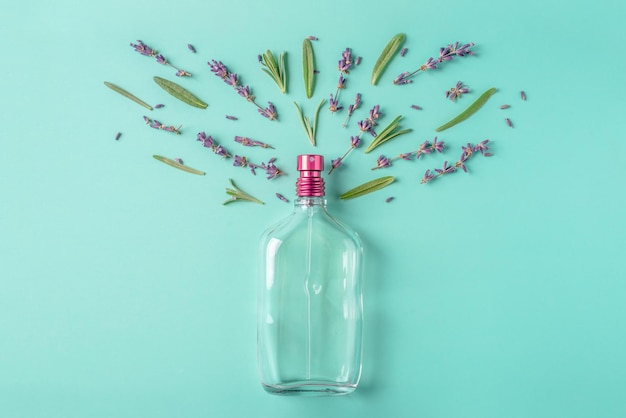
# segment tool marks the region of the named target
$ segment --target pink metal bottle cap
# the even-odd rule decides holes
[[[297,156],[297,168],[300,173],[300,176],[296,183],[296,196],[319,197],[324,196],[324,181],[320,174],[324,169],[324,159],[322,155],[308,154],[307,154]]]

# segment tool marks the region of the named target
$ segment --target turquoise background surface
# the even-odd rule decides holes
[[[208,2],[147,0],[94,2],[36,0],[2,5],[0,103],[0,418],[199,417],[622,417],[626,416],[626,284],[623,263],[626,258],[624,100],[623,89],[626,59],[623,53],[625,4],[621,1],[431,1]],[[403,114],[403,126],[414,130],[368,155],[358,148],[327,181],[329,211],[361,233],[366,250],[364,363],[361,385],[353,395],[341,398],[281,398],[265,394],[256,377],[255,280],[257,239],[266,227],[291,213],[291,206],[275,198],[276,191],[293,199],[296,154],[318,152],[330,160],[345,152],[357,123],[375,103],[382,107],[381,126]],[[363,60],[350,74],[341,99],[346,107],[358,91],[364,102],[347,129],[340,128],[344,115],[321,110],[316,149],[309,143],[298,120],[293,100],[310,116],[318,102],[334,91],[340,54],[348,46]],[[499,90],[481,111],[465,122],[437,136],[447,144],[446,153],[411,162],[399,161],[386,170],[370,171],[379,152],[392,157],[436,136],[434,130],[493,85]],[[174,80],[174,71],[134,52],[129,44],[139,38],[194,75],[180,82],[210,104],[204,111],[172,99],[150,80],[156,75]],[[204,130],[231,151],[261,162],[271,157],[288,174],[271,181],[221,160],[195,140],[196,133]],[[408,87],[390,84],[398,73],[416,68],[441,47],[454,41],[475,42],[476,57],[460,58],[418,76]],[[221,60],[251,86],[260,103],[274,102],[280,121],[271,123],[208,70],[209,59]],[[461,144],[490,138],[494,157],[470,159],[468,174],[459,172],[422,186],[419,181],[425,170],[459,158]],[[288,52],[289,90],[284,96],[260,69],[256,55],[268,49]],[[407,55],[395,58],[377,86],[368,84],[372,66],[387,41],[399,31],[407,34]],[[320,37],[313,45],[319,72],[312,100],[305,97],[301,73],[301,43],[308,34]],[[351,201],[338,201],[339,193],[382,174],[398,178],[389,188]],[[264,206],[243,202],[222,206],[229,177],[243,189],[265,201]],[[163,108],[149,112],[105,87],[108,80]],[[152,154],[183,158],[187,165],[206,171],[206,176],[195,176],[158,163]],[[184,127],[180,136],[151,129],[141,120],[144,115]],[[277,150],[245,149],[232,141],[237,134],[271,143]],[[461,79],[472,91],[452,104],[444,92]]]

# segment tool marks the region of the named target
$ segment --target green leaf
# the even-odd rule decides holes
[[[305,38],[303,42],[303,73],[305,89],[306,94],[307,98],[311,98],[313,94],[314,84],[314,58],[312,44],[309,39]]]
[[[494,87],[484,92],[480,97],[479,97],[467,108],[457,116],[446,123],[435,129],[436,132],[440,132],[449,128],[467,119],[479,110],[489,99],[496,91],[496,87]]]
[[[153,155],[153,157],[159,161],[186,172],[199,175],[205,175],[205,172],[191,168],[182,164],[181,164],[174,160],[158,155]]]
[[[163,89],[171,95],[176,98],[194,107],[205,109],[208,106],[205,102],[198,98],[193,94],[183,87],[173,82],[163,78],[156,76],[152,77],[156,83]]]
[[[294,101],[294,105],[296,106],[299,117],[302,125],[312,145],[315,146],[316,144],[316,136],[318,116],[321,108],[324,103],[325,103],[325,99],[322,99],[316,108],[312,125],[309,118],[304,115],[302,110],[298,103]]]
[[[371,84],[376,85],[379,79],[383,73],[385,69],[389,63],[396,54],[399,48],[400,48],[406,37],[404,33],[398,33],[390,40],[381,53],[372,70]]]
[[[370,152],[379,146],[389,141],[398,136],[411,132],[413,130],[409,129],[398,130],[399,124],[403,116],[399,115],[377,135],[370,145],[366,148],[365,153],[369,153]]]
[[[362,184],[350,190],[339,196],[339,198],[343,200],[350,199],[362,196],[373,192],[381,189],[385,187],[394,182],[395,178],[392,176],[385,176],[370,181]]]
[[[105,81],[104,84],[111,89],[131,100],[150,110],[153,110],[152,106],[151,106],[137,97],[132,94],[124,89],[112,83]]]
[[[232,198],[223,202],[223,206],[234,202],[240,200],[250,201],[251,202],[264,205],[265,204],[261,200],[257,199],[238,188],[232,179],[228,179],[230,183],[233,188],[226,188],[226,193]]]
[[[277,61],[273,54],[269,49],[262,56],[261,64],[266,67],[261,69],[272,78],[278,86],[282,93],[286,93],[287,86],[286,83],[287,79],[286,70],[286,66],[285,62],[286,58],[286,52],[283,51],[279,56]]]

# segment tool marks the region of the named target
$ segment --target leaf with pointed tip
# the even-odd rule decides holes
[[[163,156],[157,155],[153,155],[154,158],[166,164],[186,172],[199,175],[205,175],[205,172],[198,170],[192,168],[184,165],[176,161]]]
[[[385,176],[367,182],[360,185],[346,192],[338,197],[343,200],[350,199],[362,196],[373,192],[381,189],[389,185],[394,182],[395,178],[392,176]]]
[[[307,98],[311,98],[313,94],[314,86],[314,57],[312,45],[311,41],[309,39],[305,38],[303,42],[303,73],[305,89],[306,94]]]
[[[385,69],[389,63],[396,54],[399,49],[407,36],[403,33],[398,33],[390,40],[381,53],[374,66],[372,71],[371,82],[372,85],[376,85],[379,79],[383,73]]]
[[[151,106],[131,93],[120,87],[112,83],[105,81],[104,84],[111,89],[122,95],[127,98],[150,110],[153,110],[152,106]]]
[[[454,118],[448,122],[435,129],[436,132],[440,132],[449,128],[465,120],[471,116],[479,110],[489,99],[496,91],[495,87],[486,91],[474,101],[471,105],[458,115]]]
[[[156,76],[152,77],[156,83],[163,89],[171,95],[176,98],[194,107],[205,109],[208,106],[205,102],[198,98],[192,93],[183,87],[173,82],[163,78]]]

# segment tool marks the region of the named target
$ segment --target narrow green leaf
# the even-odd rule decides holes
[[[254,197],[238,188],[232,179],[228,179],[233,189],[226,188],[226,193],[232,197],[222,203],[226,205],[236,201],[241,200],[249,201],[255,203],[264,205],[264,202],[258,199],[254,198]]]
[[[198,170],[192,168],[179,163],[177,161],[158,155],[153,155],[154,158],[164,163],[181,170],[190,173],[200,175],[205,175],[205,172]]]
[[[306,94],[307,98],[311,98],[313,94],[314,84],[314,58],[312,44],[309,39],[305,38],[303,42],[303,73],[305,89]]]
[[[286,53],[283,51],[279,56],[278,60],[274,57],[273,53],[268,49],[262,56],[261,64],[266,68],[262,68],[262,70],[271,77],[278,86],[282,93],[286,93],[286,82],[285,61]]]
[[[376,85],[379,79],[383,73],[385,69],[389,63],[396,54],[399,48],[400,48],[406,37],[404,33],[398,33],[390,40],[381,53],[372,70],[371,84]]]
[[[171,95],[176,98],[194,107],[205,109],[208,105],[205,102],[198,98],[193,94],[183,87],[173,82],[163,78],[156,76],[152,77],[156,83],[163,89]]]
[[[322,99],[316,108],[312,125],[309,118],[305,116],[301,108],[298,103],[294,101],[294,105],[296,106],[297,110],[301,123],[304,128],[307,135],[312,145],[314,146],[316,145],[316,141],[315,137],[317,128],[317,124],[319,112],[321,108],[325,102],[325,99]]]
[[[479,96],[471,105],[453,119],[434,130],[437,132],[440,132],[449,128],[467,119],[479,110],[489,99],[496,91],[496,87],[489,89]]]
[[[325,99],[322,99],[318,105],[315,111],[313,122],[312,136],[313,138],[313,145],[315,146],[316,139],[316,135],[318,118],[320,110],[325,102]]]
[[[398,136],[411,132],[413,130],[409,129],[398,130],[400,122],[403,116],[399,115],[377,135],[370,145],[366,148],[365,153],[369,153],[370,152],[379,146],[389,141]]]
[[[350,199],[362,196],[381,189],[385,187],[394,182],[395,178],[392,176],[385,176],[370,181],[362,184],[350,190],[339,196],[343,200]]]
[[[148,109],[149,110],[153,110],[152,106],[151,106],[134,95],[122,88],[112,83],[105,81],[104,84],[111,89],[131,100]]]

